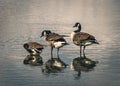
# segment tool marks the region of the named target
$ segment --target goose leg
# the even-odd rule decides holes
[[[81,53],[82,47],[80,44],[80,59],[82,57]]]
[[[78,70],[78,78],[81,74],[81,70]]]
[[[57,58],[59,58],[59,48],[57,48]]]
[[[86,58],[85,54],[85,50],[86,46],[84,46],[83,49],[83,57]]]
[[[51,47],[51,60],[53,57],[53,47]]]

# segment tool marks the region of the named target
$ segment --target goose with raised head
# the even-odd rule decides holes
[[[85,50],[86,46],[88,46],[94,44],[99,44],[95,38],[94,36],[84,32],[81,32],[81,25],[79,22],[76,23],[75,24],[73,27],[78,29],[74,31],[71,33],[71,38],[74,44],[78,46],[80,46],[80,57],[82,57],[82,50],[83,52],[83,56],[85,59]],[[82,49],[83,46],[83,51]]]

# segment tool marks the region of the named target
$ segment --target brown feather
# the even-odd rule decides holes
[[[30,45],[29,46],[29,48],[39,48],[43,49],[43,45],[40,44],[36,42],[30,42],[26,44]]]
[[[62,38],[64,37],[60,35],[55,33],[51,33],[46,39],[48,41],[55,41]]]
[[[73,40],[74,44],[78,45],[84,41],[90,39],[95,39],[94,36],[91,35],[87,33],[83,32],[77,32],[74,37]]]
[[[73,40],[83,41],[84,40],[88,39],[89,36],[91,36],[87,33],[81,32],[77,32],[75,35]]]

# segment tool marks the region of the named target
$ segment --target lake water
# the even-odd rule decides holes
[[[119,86],[120,84],[120,0],[0,0],[0,86],[68,86]],[[64,72],[60,73],[43,74],[40,66],[32,66],[23,64],[23,60],[28,53],[24,49],[22,45],[26,42],[33,41],[44,44],[43,38],[39,38],[42,31],[48,29],[60,34],[69,35],[74,30],[73,26],[75,22],[80,22],[82,26],[82,31],[87,32],[95,36],[98,41],[99,41],[100,45],[92,45],[86,48],[86,56],[93,60],[99,61],[99,63],[92,71],[88,72],[82,72],[80,77],[77,77],[77,73],[69,68],[69,67],[64,70]],[[79,47],[73,44],[70,37],[65,38],[70,45],[64,47],[60,49],[60,58],[68,64],[72,64],[71,63],[73,59],[79,56]],[[45,63],[50,57],[50,47],[45,47],[41,55]],[[56,55],[54,52],[54,58]],[[56,52],[56,50],[53,51]]]

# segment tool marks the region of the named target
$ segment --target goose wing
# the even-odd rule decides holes
[[[43,45],[40,44],[36,42],[29,42],[28,44],[30,48],[39,48],[43,49]]]
[[[56,41],[63,38],[64,37],[56,33],[53,33],[49,34],[49,35],[46,39],[49,41]]]
[[[90,40],[95,40],[95,37],[87,33],[83,32],[77,32],[79,33],[75,33],[77,34],[75,35],[73,40],[76,41],[83,42],[81,41]]]

